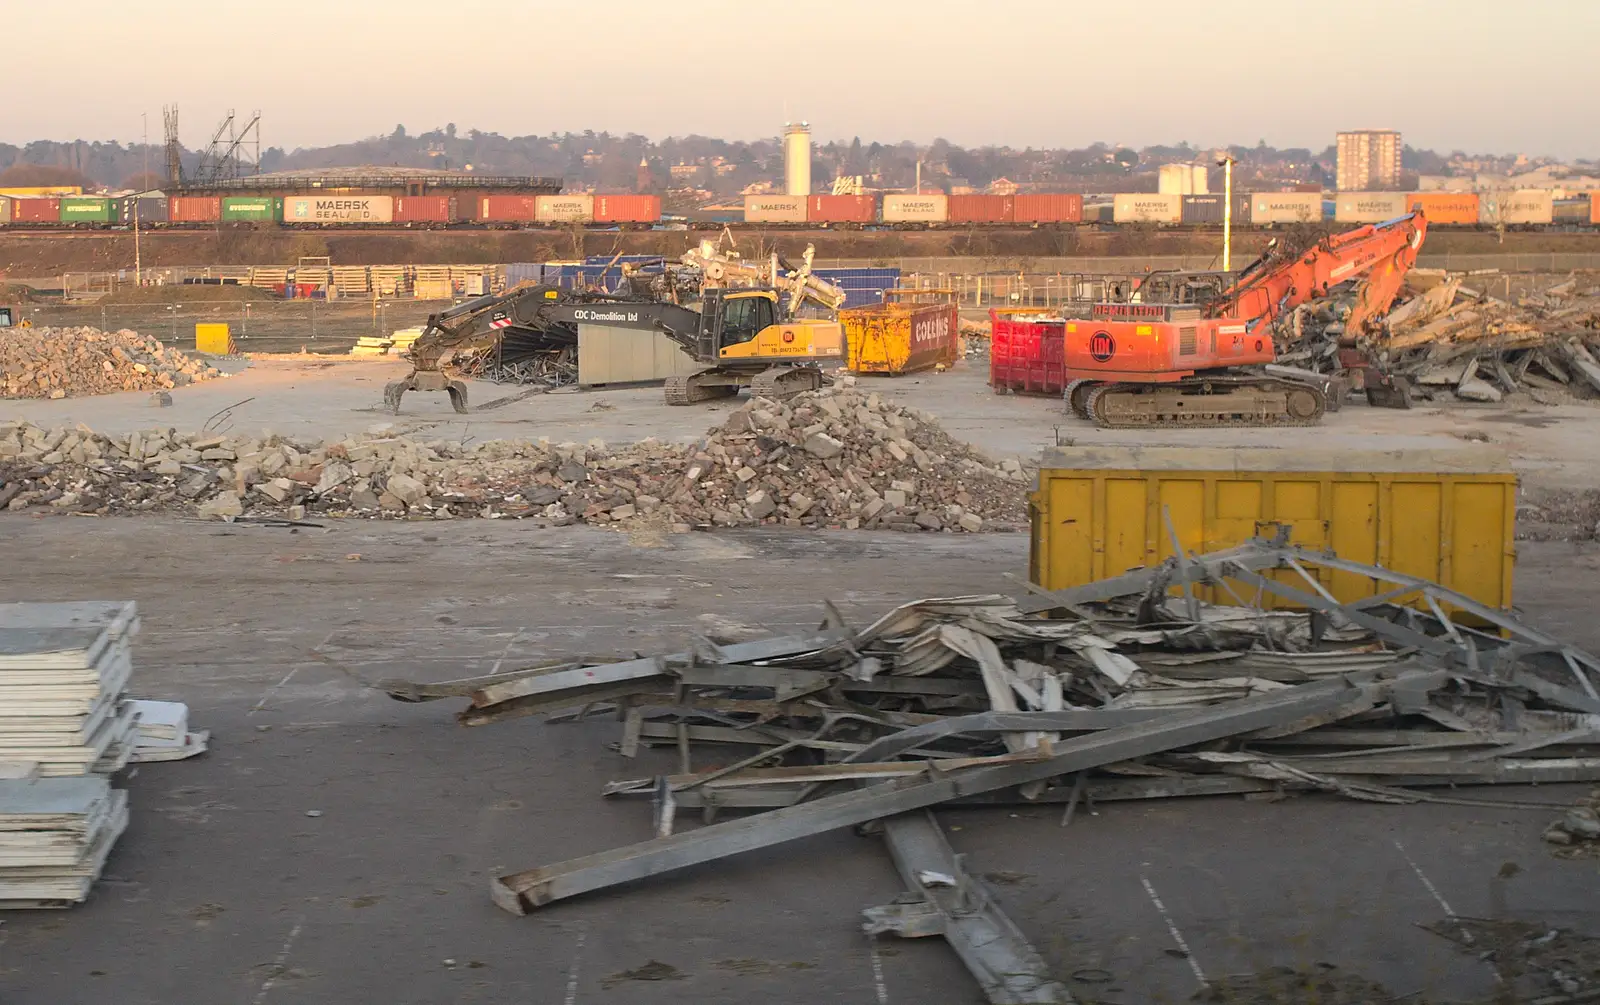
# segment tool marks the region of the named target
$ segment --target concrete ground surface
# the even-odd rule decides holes
[[[236,406],[214,423],[233,432],[271,431],[306,438],[338,438],[380,422],[394,422],[399,430],[445,440],[548,437],[556,441],[630,442],[651,436],[688,442],[700,436],[734,405],[725,402],[675,408],[664,405],[659,386],[528,393],[528,389],[470,381],[471,414],[453,413],[444,393],[408,393],[400,417],[390,416],[381,405],[383,384],[410,372],[402,361],[292,358],[222,364],[241,371],[229,378],[175,390],[171,407],[155,408],[145,392],[56,400],[10,400],[0,404],[0,419],[23,418],[43,424],[86,424],[97,431],[115,433],[160,427],[198,430],[221,411]],[[926,372],[897,378],[862,378],[860,385],[936,414],[950,433],[997,456],[1030,459],[1055,443],[1297,447],[1384,449],[1452,447],[1473,439],[1506,449],[1530,487],[1591,488],[1600,483],[1600,407],[1578,404],[1555,407],[1528,404],[1421,406],[1408,411],[1373,409],[1356,400],[1312,428],[1269,429],[1125,431],[1100,430],[1067,414],[1058,398],[995,394],[987,385],[987,359],[974,358],[945,373]]]
[[[140,766],[130,780],[132,820],[90,902],[68,912],[8,913],[0,926],[0,999],[8,1005],[441,1003],[980,1002],[976,986],[941,940],[868,942],[858,931],[859,911],[897,894],[895,873],[877,839],[834,833],[510,917],[489,902],[490,877],[648,838],[649,804],[601,800],[604,781],[668,768],[660,751],[629,765],[606,747],[619,733],[610,719],[552,726],[530,718],[469,730],[453,722],[459,701],[401,705],[361,683],[386,676],[439,681],[550,658],[675,649],[705,611],[783,632],[814,623],[827,596],[856,623],[916,596],[1012,590],[1025,567],[1026,537],[755,532],[677,535],[660,548],[635,548],[623,534],[478,521],[412,523],[338,522],[302,531],[183,520],[0,516],[6,559],[0,600],[137,599],[144,617],[133,688],[140,695],[189,702],[194,725],[212,730],[213,750],[191,761]],[[1538,838],[1554,811],[1378,806],[1310,796],[1273,804],[1228,799],[1109,804],[1061,829],[1058,807],[972,810],[940,814],[972,871],[991,874],[1004,905],[1081,1001],[1186,1002],[1204,980],[1281,965],[1332,964],[1423,1000],[1486,1000],[1495,987],[1492,969],[1415,926],[1449,914],[1511,916],[1592,929],[1600,926],[1595,862],[1554,860]],[[1600,649],[1600,548],[1588,543],[1523,545],[1517,597],[1531,621],[1591,650]],[[1487,795],[1570,802],[1578,789],[1555,786]],[[1014,407],[1020,423],[1046,406],[989,397],[985,408]],[[645,982],[623,976],[656,961],[675,979]],[[977,414],[977,401],[960,397],[951,413]]]

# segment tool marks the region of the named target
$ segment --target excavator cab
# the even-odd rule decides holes
[[[776,322],[775,295],[767,291],[714,291],[721,295],[716,298],[715,309],[711,314],[717,334],[713,346],[719,351],[729,346],[750,342]]]

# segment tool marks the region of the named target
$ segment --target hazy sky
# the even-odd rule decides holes
[[[1600,0],[1166,0],[1001,2],[877,0],[789,4],[723,0],[558,0],[341,0],[282,8],[233,0],[76,0],[70,5],[8,0],[0,141],[140,138],[142,112],[159,143],[163,103],[179,104],[185,145],[199,147],[228,108],[263,112],[262,142],[291,149],[387,133],[399,122],[414,133],[447,123],[510,135],[586,129],[660,137],[696,133],[744,140],[777,134],[785,117],[810,119],[817,139],[948,140],[962,145],[1079,146],[1098,140],[1136,145],[1180,141],[1325,147],[1339,128],[1399,128],[1411,146],[1600,157]],[[92,47],[105,50],[99,63],[82,61]]]

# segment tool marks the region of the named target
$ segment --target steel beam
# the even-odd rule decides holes
[[[965,871],[931,812],[921,811],[883,820],[884,839],[908,893],[917,900],[865,911],[869,936],[887,931],[915,938],[934,933],[927,912],[918,911],[919,902],[932,908],[942,935],[976,979],[992,1005],[1070,1005],[1074,1000],[1064,985],[1052,978],[1044,961],[1013,921],[997,905],[985,885]],[[906,907],[921,923],[913,927],[897,924],[891,919],[906,915]]]
[[[725,857],[969,796],[1228,737],[1302,718],[1346,703],[1357,686],[1338,678],[1293,687],[1216,706],[1175,712],[1156,721],[1113,728],[1063,742],[1050,759],[963,771],[940,778],[891,781],[750,817],[704,827],[699,830],[498,877],[490,885],[495,903],[518,915],[556,901]]]

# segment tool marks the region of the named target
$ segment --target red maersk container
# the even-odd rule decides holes
[[[174,196],[169,199],[168,218],[171,223],[200,223],[219,222],[221,214],[221,196]]]
[[[14,223],[37,223],[44,222],[55,223],[60,222],[61,199],[53,197],[16,197],[13,202],[12,218]]]
[[[477,220],[485,222],[533,222],[536,218],[536,195],[489,195],[478,200]]]
[[[875,197],[870,195],[813,195],[808,198],[806,206],[807,222],[834,224],[869,224],[877,221],[877,202]]]
[[[991,385],[997,393],[1007,390],[1019,392],[1059,395],[1065,388],[1064,338],[1066,322],[1062,319],[1041,315],[1037,309],[1013,310],[991,309],[990,314],[991,326]]]
[[[1072,223],[1083,222],[1083,199],[1082,194],[1037,193],[1033,194],[1018,194],[1015,198],[1014,221],[1019,224]]]
[[[950,195],[948,203],[948,222],[953,224],[968,223],[989,223],[994,224],[1015,222],[1015,196],[975,194]]]
[[[661,197],[654,195],[612,194],[608,195],[596,195],[593,200],[593,220],[598,223],[657,223],[661,216]]]
[[[455,215],[451,205],[452,199],[448,196],[401,196],[394,199],[392,220],[397,223],[450,223]]]

